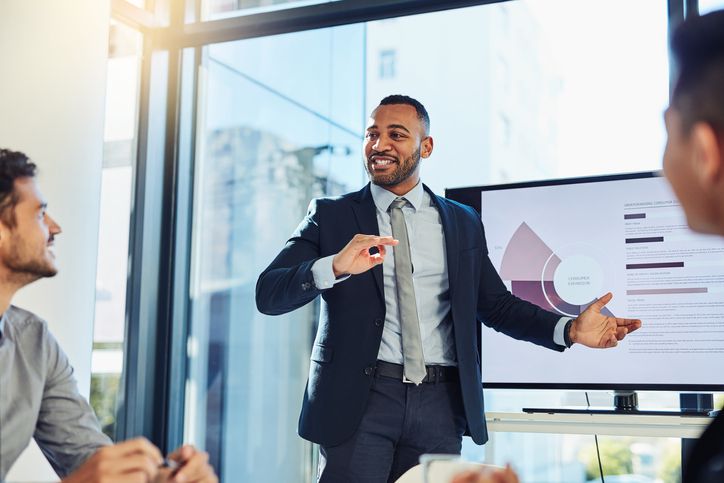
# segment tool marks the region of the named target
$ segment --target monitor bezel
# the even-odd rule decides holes
[[[575,184],[649,178],[661,178],[664,174],[660,171],[645,171],[628,173],[540,180],[445,189],[445,197],[452,200],[473,207],[481,216],[481,192],[486,191]],[[483,381],[483,388],[488,389],[525,389],[558,390],[645,391],[705,392],[724,392],[724,384],[650,384],[642,383],[638,384],[594,383],[582,383],[498,382],[487,382]],[[478,342],[479,350],[482,356],[481,339],[479,335]],[[480,334],[483,327],[478,327]]]

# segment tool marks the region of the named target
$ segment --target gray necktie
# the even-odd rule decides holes
[[[402,347],[405,377],[416,384],[420,384],[427,374],[425,366],[412,274],[412,265],[408,235],[402,208],[407,202],[404,198],[398,198],[391,203],[389,210],[393,237],[400,242],[394,248],[395,273],[402,340]]]

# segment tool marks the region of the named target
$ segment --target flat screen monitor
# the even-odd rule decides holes
[[[563,354],[500,334],[485,326],[481,332],[482,369],[485,388],[514,388],[724,391],[724,242],[721,237],[696,234],[689,229],[681,207],[665,179],[651,172],[452,189],[445,191],[448,198],[473,206],[482,216],[490,259],[511,293],[560,315],[574,317],[609,290],[615,295],[604,311],[618,317],[641,318],[644,326],[611,349],[595,350],[575,345]]]

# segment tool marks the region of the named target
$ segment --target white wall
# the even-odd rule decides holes
[[[75,368],[81,391],[85,396],[89,393],[99,208],[103,139],[104,105],[110,0],[1,0],[0,6],[0,146],[23,151],[38,164],[40,187],[49,202],[49,211],[62,226],[63,232],[56,240],[59,276],[38,282],[20,292],[13,302],[48,319],[50,328],[68,354]],[[57,478],[37,449],[26,452],[8,476],[8,481],[51,481]]]

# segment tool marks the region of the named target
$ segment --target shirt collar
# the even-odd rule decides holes
[[[7,311],[1,315],[0,318],[0,341],[2,341],[4,334],[4,330],[6,315]]]
[[[422,183],[418,181],[418,184],[411,190],[403,196],[399,196],[373,183],[370,186],[371,193],[375,204],[378,209],[383,212],[387,212],[391,203],[399,197],[407,200],[414,210],[418,210],[422,206],[424,190]]]

